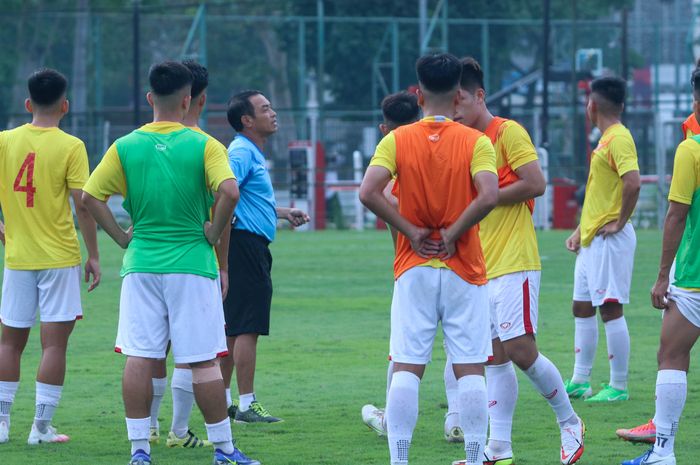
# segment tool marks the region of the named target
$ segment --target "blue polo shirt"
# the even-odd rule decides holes
[[[257,234],[272,242],[275,237],[277,221],[276,204],[271,179],[265,164],[265,157],[255,144],[244,135],[238,134],[231,143],[228,149],[229,162],[232,170],[236,176],[240,193],[240,198],[235,210],[237,219],[233,229],[243,230]]]

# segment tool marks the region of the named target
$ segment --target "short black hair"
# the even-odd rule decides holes
[[[153,93],[159,96],[168,96],[174,94],[186,87],[192,85],[193,80],[193,76],[189,69],[181,63],[176,61],[166,61],[152,65],[149,71],[149,82]]]
[[[460,60],[462,67],[462,73],[460,83],[460,87],[472,93],[476,92],[479,89],[485,89],[484,82],[484,73],[478,61],[472,57],[465,57]]]
[[[208,87],[209,81],[209,76],[207,68],[193,60],[189,59],[183,61],[182,64],[186,66],[192,74],[193,78],[191,90],[191,95],[193,98],[198,96]]]
[[[608,102],[621,110],[625,102],[627,84],[625,80],[619,77],[613,76],[608,76],[594,79],[591,84],[591,92],[596,94],[604,98]]]
[[[227,117],[228,121],[236,132],[241,132],[244,128],[241,120],[242,116],[247,115],[253,117],[255,116],[255,111],[254,107],[250,101],[250,98],[256,95],[262,95],[262,92],[255,90],[246,90],[236,94],[228,101]]]
[[[431,92],[438,94],[446,93],[456,88],[459,84],[462,71],[462,66],[456,56],[447,53],[424,55],[418,59],[416,65],[416,71],[418,80],[425,89]]]
[[[417,121],[419,117],[420,110],[416,94],[405,91],[401,91],[387,96],[381,101],[381,108],[385,121],[397,127],[403,125]]]
[[[700,101],[700,60],[697,61],[696,66],[691,75],[691,83],[693,91],[694,99]]]
[[[41,106],[50,106],[56,103],[66,93],[68,82],[65,76],[56,70],[48,68],[43,68],[36,71],[29,76],[27,84],[31,101],[35,104]]]

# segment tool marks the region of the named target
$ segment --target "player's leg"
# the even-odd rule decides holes
[[[453,365],[454,373],[458,381],[460,422],[464,437],[464,446],[467,465],[481,465],[484,460],[484,454],[488,425],[488,404],[484,370],[484,366],[492,352],[491,342],[490,319],[489,313],[484,311],[489,305],[487,286],[476,286],[465,281],[452,271],[442,269],[441,274],[439,304],[446,347]]]
[[[192,409],[195,401],[194,395],[192,371],[188,364],[176,364],[171,379],[171,387],[173,402],[173,415],[170,432],[166,443],[168,447],[173,447],[194,448],[206,446],[211,446],[210,442],[199,438],[189,429],[189,422]]]
[[[224,318],[218,280],[201,276],[186,274],[173,274],[164,276],[163,294],[166,300],[173,355],[176,364],[188,364],[192,369],[192,383],[195,399],[204,417],[209,441],[214,445],[214,464],[237,463],[241,465],[260,465],[258,462],[247,457],[233,445],[230,421],[227,414],[225,388],[218,358],[227,354],[226,337],[224,331]]]
[[[506,353],[505,347],[497,336],[492,341],[493,356],[486,367],[487,392],[489,419],[489,433],[485,455],[495,463],[509,464],[508,459],[512,460],[512,431],[513,419],[518,396],[519,387],[513,364]]]
[[[598,343],[598,326],[595,308],[592,304],[592,300],[589,282],[588,270],[593,252],[592,245],[588,247],[581,248],[576,258],[574,276],[574,288],[572,308],[575,326],[574,348],[575,358],[572,378],[565,382],[567,394],[574,399],[591,397],[592,393],[590,382],[592,369]]]
[[[630,350],[630,337],[626,321],[623,312],[623,305],[629,303],[631,283],[636,245],[636,236],[632,224],[627,224],[621,231],[605,239],[597,239],[602,244],[595,265],[596,277],[591,279],[599,293],[593,299],[593,305],[599,306],[602,320],[605,328],[610,369],[610,380],[608,384],[604,385],[604,389],[588,400],[590,402],[603,402],[620,401],[629,399],[627,384]]]
[[[0,444],[9,441],[10,416],[11,410],[19,384],[20,376],[20,360],[28,339],[30,330],[35,321],[38,303],[38,289],[36,281],[37,272],[31,271],[10,270],[5,267],[3,277],[2,298],[0,304],[0,325],[2,329],[0,336]]]
[[[674,453],[675,439],[681,415],[684,408],[687,392],[687,372],[689,365],[691,350],[700,335],[700,298],[693,293],[672,288],[669,298],[669,305],[664,314],[658,358],[659,364],[656,385],[656,413],[654,419],[656,427],[656,440],[652,448],[640,457],[622,463],[626,465],[641,465],[645,464],[676,465]]]
[[[154,370],[152,374],[152,390],[153,396],[151,404],[150,415],[151,422],[150,427],[150,442],[158,444],[160,436],[159,419],[160,407],[167,388],[167,370],[166,359],[162,359],[154,361],[153,366]],[[167,353],[170,344],[168,345]]]
[[[226,337],[228,354],[220,359],[220,366],[225,386],[225,392],[227,407],[227,411],[230,418],[234,420],[237,410],[237,403],[234,404],[231,393],[231,383],[234,370],[234,361],[233,356],[235,345],[235,337],[228,337],[229,326],[228,319],[227,320],[226,326],[227,338]],[[224,314],[226,318],[228,318],[228,313],[226,309],[226,302],[224,302]]]
[[[126,419],[128,438],[131,444],[132,463],[136,463],[140,460],[150,462],[150,412],[153,386],[151,380],[156,359],[136,356],[128,356],[124,369],[122,381],[122,390]]]
[[[36,415],[28,440],[29,445],[50,442],[68,442],[68,436],[60,434],[50,424],[62,393],[66,368],[66,354],[69,338],[73,330],[76,320],[82,318],[82,312],[80,296],[80,266],[37,271],[37,281],[41,327],[42,355],[36,381]]]
[[[461,429],[459,418],[459,388],[457,379],[455,376],[452,362],[448,354],[446,358],[443,374],[447,403],[447,412],[445,416],[444,427],[444,435],[447,442],[464,442],[463,433]]]
[[[427,267],[416,267],[408,270],[396,280],[392,299],[391,320],[390,354],[394,364],[394,369],[387,398],[386,413],[386,423],[391,465],[407,464],[413,432],[417,421],[420,380],[426,363],[430,360],[435,333],[438,325],[439,317],[437,306],[440,288],[440,270]]]

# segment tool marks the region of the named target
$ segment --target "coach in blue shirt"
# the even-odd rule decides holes
[[[244,91],[233,96],[229,102],[227,114],[228,121],[237,133],[228,150],[230,165],[238,181],[240,196],[235,212],[235,220],[231,230],[228,261],[229,289],[224,305],[229,354],[222,364],[222,371],[227,388],[227,400],[229,407],[229,416],[240,422],[277,422],[282,420],[270,415],[255,398],[254,385],[257,340],[259,335],[268,335],[272,292],[271,270],[272,260],[268,245],[274,240],[278,218],[286,219],[294,226],[302,225],[309,221],[308,214],[298,209],[277,207],[270,177],[262,150],[267,139],[278,130],[276,114],[267,98],[259,91]],[[230,384],[235,365],[239,397],[238,405],[231,403]]]

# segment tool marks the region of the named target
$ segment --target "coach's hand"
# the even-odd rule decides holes
[[[659,275],[656,282],[653,287],[651,291],[651,302],[654,307],[658,309],[666,309],[668,306],[667,295],[669,284],[669,275]]]
[[[625,225],[623,223],[621,226],[617,220],[606,224],[597,231],[596,235],[602,236],[604,239],[617,233],[623,229]]]
[[[290,208],[288,214],[287,212],[286,218],[292,226],[296,227],[301,226],[309,222],[310,218],[308,214],[303,211],[299,209],[294,208]]]
[[[580,249],[580,230],[577,228],[572,235],[567,238],[565,242],[565,245],[568,250],[575,253]]]
[[[100,284],[101,278],[101,271],[99,263],[99,259],[94,257],[88,257],[85,263],[85,272],[84,279],[86,283],[90,282],[90,277],[92,274],[92,282],[88,288],[88,292],[90,292],[96,288]]]

